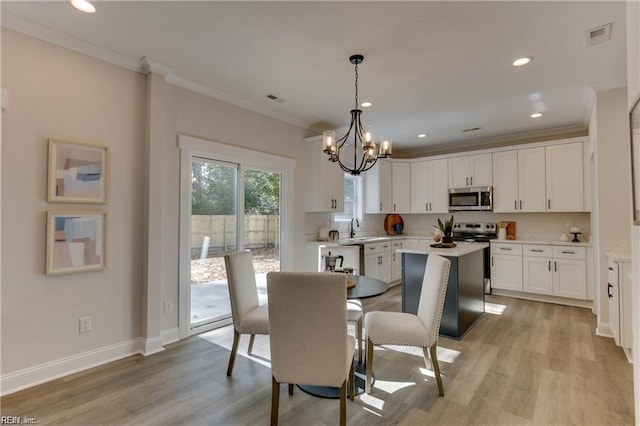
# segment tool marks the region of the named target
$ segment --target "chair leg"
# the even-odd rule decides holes
[[[347,380],[345,380],[342,385],[340,389],[340,426],[346,426],[346,397],[347,389],[346,391],[347,384]]]
[[[431,357],[431,362],[433,366],[433,370],[435,375],[439,391],[439,396],[444,396],[444,391],[438,362],[437,357],[437,347],[435,344],[429,348],[430,353]]]
[[[288,386],[288,391],[289,395],[293,395],[294,391],[294,384],[289,383]]]
[[[362,345],[362,335],[363,323],[362,316],[356,323],[356,336],[358,347],[358,353],[357,358],[359,363],[363,361],[362,352],[363,352]]]
[[[238,333],[234,328],[234,338],[231,351],[227,372],[227,376],[231,376],[232,374],[233,369],[237,351],[240,338],[240,333]]]
[[[352,360],[351,368],[350,370],[348,382],[349,384],[349,398],[352,402],[353,401],[355,396],[355,362],[356,361]]]
[[[366,380],[365,389],[366,393],[371,393],[372,370],[373,364],[373,358],[374,346],[371,340],[367,338],[367,344],[366,367]]]
[[[251,334],[247,353],[250,355],[252,354],[253,346],[254,344],[255,334]]]
[[[271,418],[271,426],[278,426],[279,397],[279,387],[280,385],[272,375],[272,395]]]

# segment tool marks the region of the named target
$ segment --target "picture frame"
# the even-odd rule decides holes
[[[107,203],[109,150],[107,146],[98,143],[51,137],[48,141],[48,179],[47,198],[49,202],[94,203]]]
[[[80,272],[97,271],[106,269],[107,245],[107,233],[108,219],[106,211],[47,211],[46,275],[66,274]]]
[[[633,225],[640,225],[640,97],[638,97],[635,102],[629,114],[630,132],[631,171],[632,189]]]

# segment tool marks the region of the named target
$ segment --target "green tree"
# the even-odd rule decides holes
[[[245,173],[245,214],[260,215],[278,215],[280,202],[280,175],[276,173],[253,170],[247,170]]]

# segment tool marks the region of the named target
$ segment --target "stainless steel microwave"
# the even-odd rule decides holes
[[[455,188],[449,189],[449,211],[493,211],[492,187],[469,187],[467,188]]]

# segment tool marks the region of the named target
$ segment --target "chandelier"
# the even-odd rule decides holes
[[[342,170],[353,175],[358,175],[372,168],[379,158],[391,157],[391,139],[385,136],[378,145],[375,141],[371,125],[363,127],[361,120],[362,111],[358,107],[358,65],[364,61],[363,55],[355,54],[349,58],[350,62],[355,65],[355,109],[351,109],[351,122],[347,132],[341,139],[336,139],[335,130],[323,131],[323,152],[329,155],[329,161],[338,163]]]

